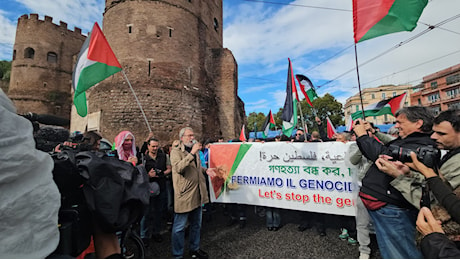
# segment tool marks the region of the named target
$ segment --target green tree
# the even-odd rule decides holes
[[[334,126],[343,125],[345,120],[343,120],[344,114],[342,110],[342,104],[335,99],[331,94],[327,93],[322,97],[316,99],[312,101],[314,107],[312,109],[305,100],[301,101],[302,114],[304,115],[304,119],[307,125],[309,132],[317,129],[315,121],[315,116],[318,116],[324,123],[328,116],[334,125]],[[301,121],[297,124],[301,125]]]
[[[1,62],[0,60],[0,80],[4,81],[9,82],[10,78],[11,66],[11,61],[2,60]]]
[[[260,112],[258,113],[253,112],[249,114],[247,118],[248,125],[247,126],[248,131],[254,131],[255,126],[257,129],[257,131],[261,131],[266,115]]]
[[[5,93],[7,93],[9,89],[9,85],[11,72],[11,61],[7,61],[3,60],[4,61],[0,61],[0,88],[4,90]]]
[[[344,124],[344,119],[343,121],[344,114],[342,110],[342,104],[336,100],[333,96],[328,93],[321,97],[316,99],[312,102],[314,107],[315,108],[310,107],[305,100],[301,101],[302,114],[304,115],[304,119],[310,133],[315,130],[318,130],[315,120],[315,116],[318,116],[324,123],[328,115],[335,127]],[[254,122],[256,122],[257,127],[257,131],[262,131],[263,124],[267,115],[262,113],[258,113],[252,112],[247,116],[248,125],[247,127],[248,131],[254,131]],[[276,126],[278,130],[282,128],[282,121],[281,116],[284,108],[279,108],[278,112],[273,114]],[[302,127],[302,122],[299,114],[298,117],[298,127]]]

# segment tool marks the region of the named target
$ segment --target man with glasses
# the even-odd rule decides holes
[[[214,170],[210,168],[206,169],[201,166],[199,152],[203,146],[195,140],[193,129],[189,127],[185,127],[180,130],[179,134],[180,142],[174,143],[171,153],[171,158],[174,192],[174,211],[175,213],[172,231],[172,252],[174,258],[183,258],[184,249],[185,231],[187,220],[189,221],[190,229],[189,237],[190,241],[189,249],[191,258],[208,258],[208,254],[200,249],[200,234],[202,219],[202,205],[208,202],[207,190],[206,186],[205,177],[202,173],[206,172],[209,176],[215,176]]]
[[[299,128],[296,132],[295,137],[293,141],[296,142],[304,142],[305,140],[305,134],[303,130],[304,129]]]

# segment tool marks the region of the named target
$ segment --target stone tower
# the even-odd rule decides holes
[[[71,96],[71,85],[72,71],[74,60],[74,56],[78,54],[83,43],[86,37],[81,34],[81,29],[75,27],[73,31],[67,29],[67,23],[60,21],[59,25],[52,23],[52,17],[46,16],[44,20],[39,20],[38,14],[30,14],[30,18],[26,15],[21,16],[18,20],[14,47],[9,91],[8,95],[16,105],[18,113],[31,112],[57,115],[69,119],[72,101]]]
[[[227,138],[234,138],[238,135],[244,120],[244,105],[237,94],[237,64],[231,51],[222,47],[222,0],[199,1],[195,0],[147,0],[143,1],[125,0],[106,0],[103,24],[103,31],[138,97],[156,137],[163,141],[170,141],[178,139],[178,132],[182,127],[189,126],[194,129],[197,137],[210,137],[223,136]],[[87,92],[88,104],[88,112],[99,114],[99,129],[106,138],[113,139],[121,130],[131,130],[135,135],[137,140],[143,140],[147,137],[148,129],[135,99],[121,73],[116,73]]]

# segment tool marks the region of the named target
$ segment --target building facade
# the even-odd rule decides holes
[[[410,106],[411,102],[409,96],[413,93],[414,89],[411,85],[384,85],[379,87],[371,88],[367,88],[362,90],[362,97],[364,108],[368,105],[373,104],[385,99],[388,99],[401,94],[407,92],[406,100],[404,106]],[[362,110],[360,97],[359,92],[353,96],[347,99],[344,107],[345,117],[345,123],[347,126],[351,114]],[[366,120],[375,124],[381,125],[384,124],[390,124],[394,123],[395,119],[392,115],[380,115],[382,116],[367,117]]]
[[[419,105],[429,107],[436,115],[443,111],[450,109],[460,109],[460,64],[459,64],[423,77],[423,81],[419,89],[411,97],[411,103]]]

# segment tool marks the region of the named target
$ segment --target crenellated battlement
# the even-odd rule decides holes
[[[53,23],[53,17],[45,15],[43,20],[40,20],[38,14],[33,13],[29,15],[27,14],[21,15],[18,19],[18,27],[23,23],[27,23],[30,21],[35,22],[40,26],[46,26],[53,25],[55,29],[56,28],[60,28],[69,32],[84,36],[82,32],[81,28],[75,26],[73,31],[69,29],[68,30],[68,25],[67,23],[63,21],[59,21],[59,24],[57,24]]]

